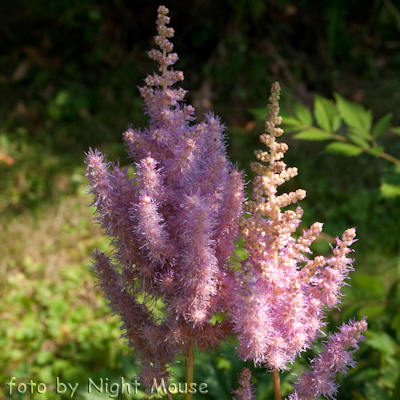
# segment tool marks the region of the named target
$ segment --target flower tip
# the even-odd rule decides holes
[[[169,13],[169,9],[164,6],[165,5],[160,5],[157,10],[158,13],[160,14],[167,15]]]
[[[273,90],[280,91],[281,88],[279,82],[277,81],[273,83],[272,88]]]
[[[358,331],[361,332],[363,332],[367,330],[368,328],[368,323],[366,321],[367,317],[365,315],[361,320],[355,323],[356,326]]]

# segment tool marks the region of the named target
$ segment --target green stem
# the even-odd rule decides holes
[[[193,383],[194,373],[194,348],[193,344],[191,344],[189,350],[189,352],[187,356],[185,356],[185,360],[186,382],[186,387],[187,389],[185,395],[184,400],[191,400],[192,398],[192,393],[189,392],[190,385]]]
[[[273,384],[275,396],[275,400],[282,400],[282,395],[281,391],[280,378],[279,370],[276,370],[271,373],[272,374]]]
[[[311,126],[307,126],[307,130],[308,129],[331,134],[333,139],[344,142],[349,142],[348,138],[338,134],[334,134],[318,128]],[[383,158],[391,162],[396,165],[400,165],[400,160],[384,152],[383,152],[379,154],[379,157]],[[377,144],[374,138],[370,139],[373,143],[373,147],[376,147]]]

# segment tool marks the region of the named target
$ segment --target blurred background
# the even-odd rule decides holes
[[[110,394],[87,393],[87,379],[132,380],[139,368],[132,353],[121,341],[117,316],[111,317],[107,304],[95,287],[89,268],[92,248],[108,249],[108,241],[92,223],[91,199],[85,195],[84,154],[90,146],[106,153],[109,160],[119,158],[122,165],[129,165],[121,138],[127,126],[146,127],[148,123],[137,87],[157,66],[146,54],[154,45],[156,11],[160,3],[152,0],[1,0],[0,9],[0,315],[0,393],[2,398],[39,399],[70,398],[70,393],[54,395],[56,380],[80,384],[75,399],[106,399]],[[195,106],[198,121],[208,109],[218,114],[229,129],[229,157],[251,178],[250,164],[264,127],[251,110],[267,107],[270,85],[277,80],[282,85],[281,107],[289,114],[297,102],[312,110],[316,94],[333,100],[333,92],[372,111],[374,121],[393,111],[392,126],[400,126],[400,1],[314,0],[194,0],[190,1],[171,0],[163,4],[168,7],[176,35],[172,40],[180,59],[175,68],[184,71],[188,102]],[[338,399],[398,399],[400,395],[400,255],[400,196],[383,197],[378,187],[389,162],[364,153],[355,158],[325,153],[323,143],[295,140],[289,132],[283,138],[290,146],[284,162],[299,169],[299,176],[288,183],[283,190],[305,189],[303,229],[316,221],[324,222],[324,235],[315,247],[316,254],[328,254],[329,244],[347,228],[356,226],[359,240],[354,246],[355,269],[340,311],[329,312],[330,330],[349,319],[368,315],[369,329],[367,340],[356,354],[358,367],[339,379],[341,387]],[[243,363],[237,362],[233,342],[212,354],[196,356],[196,381],[209,383],[209,393],[203,399],[230,399]],[[47,384],[46,394],[9,394],[6,384],[13,375],[17,383],[33,381]],[[253,375],[258,399],[272,399],[270,377],[260,370]],[[391,155],[400,159],[400,138],[389,131],[380,141]],[[282,376],[284,395],[290,393],[292,376],[288,372]],[[309,352],[292,367],[294,371],[303,369],[314,352]],[[176,381],[182,383],[183,365],[176,364]],[[129,396],[119,394],[119,398],[141,398],[144,393]]]

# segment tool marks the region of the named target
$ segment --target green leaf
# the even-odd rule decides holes
[[[66,314],[70,307],[70,304],[64,299],[56,299],[58,300],[53,300],[49,307],[49,315],[53,317],[60,318],[64,315]]]
[[[376,399],[383,400],[392,400],[393,398],[389,396],[389,394],[383,389],[374,381],[370,380],[370,381],[366,382],[365,386],[366,390],[367,399],[370,400],[378,400]]]
[[[309,130],[306,129],[294,135],[294,138],[304,140],[318,140],[316,141],[327,140],[332,139],[332,135],[328,132],[326,132],[318,130],[313,130],[309,129]]]
[[[386,182],[383,182],[380,188],[381,194],[384,198],[390,198],[400,196],[400,185],[396,185],[390,184]]]
[[[368,149],[367,152],[371,154],[376,157],[379,157],[382,152],[384,152],[385,148],[383,146],[379,146],[377,147],[373,147]]]
[[[377,121],[372,130],[372,133],[373,137],[378,138],[384,134],[388,128],[391,121],[393,114],[389,113],[387,114]]]
[[[46,364],[53,360],[54,357],[52,352],[51,352],[47,350],[41,350],[43,351],[39,351],[36,356],[36,360],[37,364],[41,365]]]
[[[215,361],[218,369],[225,370],[223,369],[230,370],[232,367],[232,362],[227,358],[223,356],[218,356]]]
[[[390,130],[391,132],[396,134],[400,135],[400,127],[391,127]]]
[[[264,121],[266,116],[268,112],[268,109],[264,108],[260,108],[262,109],[250,109],[249,112],[253,114],[258,120]]]
[[[240,260],[245,260],[247,257],[247,250],[245,249],[236,249],[235,252],[237,256]]]
[[[364,317],[364,316],[368,316],[369,319],[373,319],[378,317],[385,313],[385,306],[383,305],[371,305],[369,306],[362,307],[357,311],[357,315],[360,319]]]
[[[395,354],[396,347],[396,343],[394,339],[390,335],[382,331],[378,332],[370,331],[365,332],[366,338],[366,343],[375,349],[380,351],[385,354],[390,356]]]
[[[384,181],[390,184],[395,185],[400,185],[400,165],[396,165],[396,166],[389,168],[385,171],[383,178]]]
[[[216,314],[211,317],[210,322],[214,325],[223,321],[226,316],[224,312],[218,314]]]
[[[340,94],[335,93],[334,95],[337,103],[337,106],[342,117],[347,124],[352,128],[352,132],[364,137],[367,138],[369,137],[369,133],[371,129],[372,123],[372,115],[370,110],[366,110],[363,106],[353,102],[348,101],[339,95]]]
[[[292,116],[283,116],[282,119],[282,126],[285,132],[295,132],[301,130],[305,128],[305,124],[294,117]]]
[[[51,365],[46,365],[48,366],[41,366],[39,370],[38,369],[38,374],[39,382],[51,382],[53,378],[52,368]]]
[[[287,110],[283,108],[281,109],[280,110],[279,114],[283,119],[287,117],[291,117],[293,116],[292,113]]]
[[[392,389],[395,389],[396,384],[398,380],[400,373],[400,367],[399,362],[395,359],[391,357],[387,357],[386,360],[387,364],[386,365],[382,367],[381,372],[382,370],[382,376],[381,381],[385,387]]]
[[[395,330],[396,332],[396,337],[398,342],[400,342],[399,340],[400,336],[400,314],[397,314],[391,321],[391,328]]]
[[[341,119],[333,102],[325,98],[316,95],[314,102],[314,112],[315,118],[319,127],[320,127],[324,130],[329,132],[333,132],[337,131],[340,126],[340,121]]]
[[[61,332],[60,329],[61,323],[60,319],[52,318],[51,317],[46,319],[46,326],[47,330],[51,337],[56,338],[60,337],[61,336]]]
[[[301,129],[304,128],[305,123],[297,119],[284,110],[282,110],[280,114],[282,117],[282,125],[283,125],[286,132],[289,132],[301,130]],[[249,112],[252,113],[259,122],[264,122],[268,112],[268,109],[264,108],[260,108],[262,109],[249,109]]]
[[[283,117],[282,118],[282,123],[283,125],[287,125],[296,126],[300,128],[304,126],[304,123],[295,118],[291,116],[285,116]]]
[[[54,103],[58,106],[65,106],[70,100],[70,96],[69,92],[65,90],[62,90],[58,92],[54,100]]]
[[[294,106],[294,110],[296,115],[300,121],[307,125],[311,126],[313,122],[313,118],[311,112],[304,106],[299,104],[295,104]]]
[[[350,133],[347,135],[350,140],[351,141],[355,144],[361,147],[365,148],[369,148],[370,146],[367,140],[363,137],[353,133]]]
[[[348,143],[338,142],[328,144],[325,148],[325,151],[330,153],[346,155],[347,156],[356,156],[360,154],[363,150],[363,149],[358,146],[353,145]]]
[[[365,294],[368,295],[368,298],[381,299],[385,298],[386,290],[382,279],[378,276],[369,275],[365,274],[357,274],[352,278],[354,282],[357,287],[362,289]]]
[[[380,188],[382,197],[386,198],[390,198],[400,196],[400,165],[397,165],[388,169],[385,173],[382,180],[382,184]]]

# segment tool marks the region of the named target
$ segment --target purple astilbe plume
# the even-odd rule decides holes
[[[237,395],[237,397],[234,397],[233,400],[251,400],[255,399],[255,390],[253,386],[250,382],[251,378],[251,371],[247,368],[243,368],[243,369],[240,374],[238,380],[239,385],[240,383],[240,387],[232,392],[232,393]]]
[[[318,356],[311,360],[311,371],[305,372],[302,375],[294,385],[295,391],[289,396],[289,400],[312,400],[316,398],[320,395],[331,398],[336,394],[339,386],[334,380],[334,375],[338,372],[346,373],[349,367],[355,367],[355,362],[352,357],[355,350],[349,351],[345,351],[351,346],[357,350],[359,348],[357,343],[366,339],[362,334],[367,328],[367,324],[364,317],[361,321],[351,321],[348,325],[344,324],[339,328],[340,332],[329,335],[329,340],[324,343],[324,351],[320,352]]]
[[[97,251],[94,255],[93,271],[115,314],[120,315],[127,342],[140,358],[142,368],[141,379],[147,387],[160,378],[168,379],[168,368],[174,361],[174,356],[182,352],[189,358],[196,346],[201,350],[217,346],[232,333],[229,322],[210,324],[212,315],[224,312],[234,284],[234,278],[228,263],[235,247],[235,240],[238,236],[238,220],[241,215],[244,198],[243,177],[226,157],[225,128],[216,117],[208,113],[205,122],[189,125],[194,118],[194,108],[189,105],[180,105],[186,93],[182,88],[170,88],[175,82],[183,80],[183,72],[167,68],[178,60],[177,53],[172,53],[173,45],[169,40],[174,34],[174,29],[167,27],[169,20],[167,7],[159,6],[158,11],[156,43],[162,50],[151,50],[148,55],[159,63],[159,73],[145,79],[146,86],[139,88],[150,117],[149,129],[129,129],[123,134],[136,174],[130,176],[117,165],[107,162],[101,152],[90,150],[87,155],[87,175],[90,180],[90,192],[95,195],[96,219],[111,238],[115,249],[109,257]],[[156,318],[151,309],[159,299],[165,304],[163,318]]]

